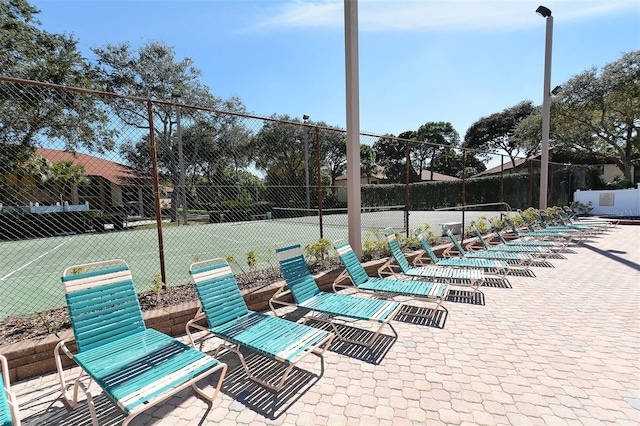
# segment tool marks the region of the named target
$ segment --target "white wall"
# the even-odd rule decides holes
[[[590,201],[593,209],[588,214],[597,215],[630,216],[640,216],[640,183],[637,188],[612,190],[589,190],[585,191],[577,190],[574,194],[574,201],[587,205]]]

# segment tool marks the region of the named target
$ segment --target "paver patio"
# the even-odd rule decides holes
[[[449,315],[439,318],[439,325],[422,325],[404,317],[392,324],[395,334],[388,328],[371,349],[335,342],[324,358],[324,366],[313,356],[296,369],[284,390],[274,394],[247,380],[235,356],[231,353],[220,358],[231,366],[220,397],[210,406],[188,389],[135,419],[133,425],[268,424],[305,425],[503,424],[522,425],[605,424],[640,425],[640,226],[620,226],[604,235],[572,248],[559,259],[551,259],[552,267],[533,267],[536,277],[509,277],[510,287],[482,287],[484,304],[445,302]],[[14,384],[24,425],[90,425],[87,404],[83,403],[70,412],[60,400],[57,378],[52,374]],[[123,416],[91,385],[97,396],[98,417],[102,425],[120,424]],[[219,342],[214,339],[203,343],[206,350]]]

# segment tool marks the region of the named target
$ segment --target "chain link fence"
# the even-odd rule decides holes
[[[34,316],[41,312],[65,306],[59,275],[68,266],[120,257],[129,263],[139,292],[150,292],[159,282],[172,286],[187,283],[189,263],[224,256],[238,273],[276,266],[274,250],[278,243],[288,241],[309,245],[321,238],[332,240],[348,237],[345,132],[319,123],[275,119],[184,104],[179,99],[153,100],[0,77],[1,110],[0,141],[0,286],[4,296],[0,302],[0,321],[11,316]],[[506,172],[472,178],[478,161],[505,164],[505,158],[488,153],[456,152],[449,146],[428,144],[381,135],[361,134],[361,145],[386,147],[386,167],[380,167],[363,151],[361,157],[362,233],[369,238],[371,231],[391,227],[400,232],[423,225],[426,218],[414,212],[490,203],[524,208],[537,204],[539,175],[534,162],[523,159],[522,171],[509,177]],[[407,167],[407,152],[412,163],[420,151],[425,165],[441,150],[450,150],[452,156],[462,156],[462,163],[453,157],[451,174],[462,173],[463,179],[434,175],[428,170],[417,174],[414,167]],[[558,164],[552,181],[554,202],[568,203],[578,173]]]

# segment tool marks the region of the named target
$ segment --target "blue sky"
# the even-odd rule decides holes
[[[545,20],[534,12],[541,3],[551,9],[554,17],[552,76],[551,88],[594,66],[601,67],[620,58],[623,53],[640,49],[640,0],[633,0],[473,1],[451,0],[359,0],[360,130],[378,134],[391,133],[397,135],[406,130],[414,130],[427,121],[450,121],[463,138],[468,127],[480,118],[527,100],[541,105],[544,61]],[[31,0],[41,11],[39,17],[43,28],[51,32],[73,34],[85,56],[92,58],[90,47],[126,42],[138,46],[153,40],[161,40],[174,47],[178,58],[191,57],[203,73],[203,81],[217,97],[240,97],[248,111],[259,115],[286,114],[296,118],[308,113],[312,119],[341,127],[346,127],[343,1],[209,0]]]

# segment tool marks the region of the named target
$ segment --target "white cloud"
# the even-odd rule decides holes
[[[625,10],[634,10],[640,13],[640,3],[636,0],[532,0],[493,0],[487,1],[469,0],[358,0],[359,30],[366,32],[440,30],[456,32],[460,31],[484,29],[491,30],[507,30],[538,25],[540,18],[534,13],[538,5],[543,4],[551,9],[554,17],[565,21],[587,19],[598,15]],[[335,0],[305,1],[298,0],[283,2],[272,2],[278,6],[268,8],[272,13],[252,29],[293,28],[328,28],[342,27],[344,22],[343,11],[344,2]]]

